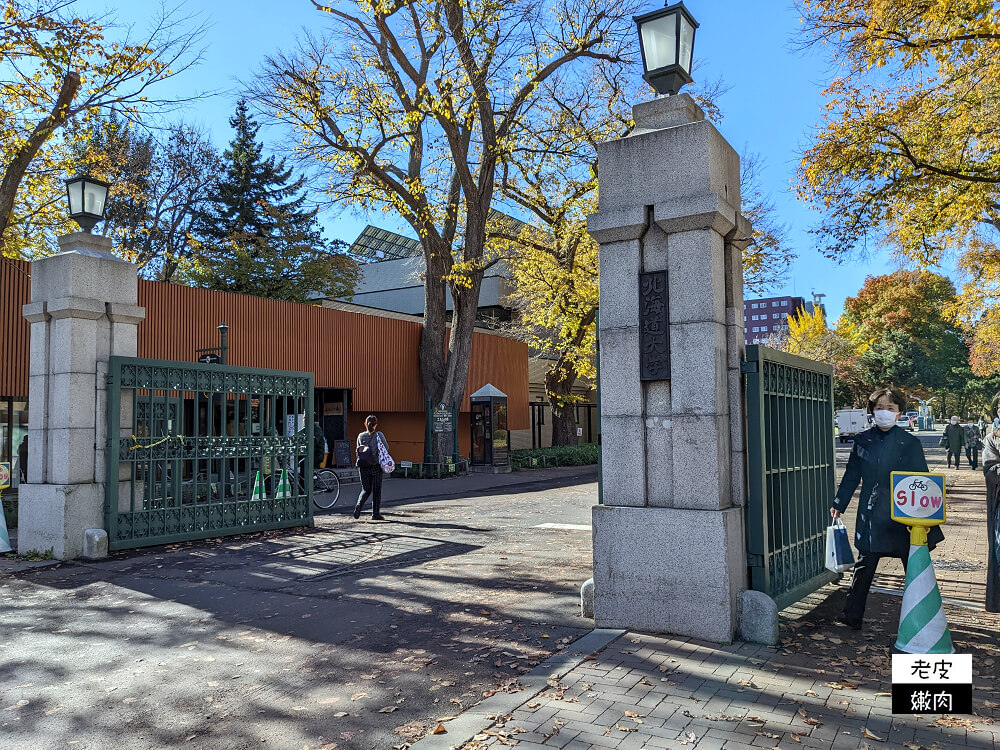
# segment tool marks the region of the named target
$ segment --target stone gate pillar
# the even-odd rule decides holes
[[[137,304],[137,267],[112,255],[110,238],[81,232],[58,238],[61,253],[31,263],[31,302],[23,307],[23,314],[30,324],[28,481],[19,487],[18,551],[52,549],[56,559],[71,559],[82,554],[85,529],[104,529],[105,448],[107,433],[107,366],[110,355],[137,356],[137,327],[146,314]]]
[[[678,634],[722,642],[734,639],[739,598],[746,585],[744,530],[744,441],[741,357],[744,345],[741,248],[752,230],[740,214],[740,159],[688,94],[679,94],[634,106],[635,131],[627,137],[605,143],[598,148],[600,185],[598,212],[588,218],[588,230],[600,245],[600,358],[603,503],[593,508],[594,610],[596,626]]]

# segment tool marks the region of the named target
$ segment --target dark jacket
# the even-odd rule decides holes
[[[881,438],[877,433],[877,426],[856,435],[850,457],[833,505],[841,513],[845,512],[859,484],[861,485],[860,503],[856,524],[855,547],[863,554],[905,557],[909,550],[909,532],[907,527],[891,519],[890,477],[891,471],[909,471],[928,472],[927,465],[919,439],[894,426]],[[939,526],[929,530],[928,543],[931,549],[944,538]]]
[[[965,429],[959,424],[949,424],[944,431],[943,440],[950,451],[957,451],[965,445]]]

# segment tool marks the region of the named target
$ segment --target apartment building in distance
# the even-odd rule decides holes
[[[744,300],[745,344],[761,343],[771,336],[788,330],[787,317],[796,314],[801,310],[812,313],[817,305],[825,312],[825,307],[820,301],[826,295],[813,293],[813,299],[810,303],[800,296],[781,296]]]

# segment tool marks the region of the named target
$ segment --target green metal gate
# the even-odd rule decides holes
[[[110,357],[108,376],[108,427],[105,504],[105,527],[113,550],[312,524],[313,419],[313,374],[307,373],[122,357]]]
[[[748,494],[746,528],[750,588],[769,594],[782,609],[837,577],[825,569],[825,536],[834,490],[834,442],[833,373],[830,365],[751,344],[747,349],[743,370],[746,381]]]

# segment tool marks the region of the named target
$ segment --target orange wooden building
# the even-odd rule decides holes
[[[218,324],[228,324],[229,365],[313,372],[317,414],[332,448],[333,439],[355,439],[367,414],[376,414],[396,460],[423,460],[426,410],[417,355],[422,324],[418,318],[337,303],[332,307],[298,304],[156,282],[139,280],[139,304],[146,308],[146,319],[138,328],[138,356],[195,362],[198,349],[218,346]],[[29,301],[30,263],[4,259],[0,264],[0,350],[4,354],[0,371],[0,462],[16,458],[17,447],[27,423],[29,324],[21,317],[21,306]],[[475,332],[466,390],[461,403],[458,425],[460,454],[468,456],[470,439],[469,394],[490,382],[509,396],[509,430],[529,428],[527,345],[489,332]]]

